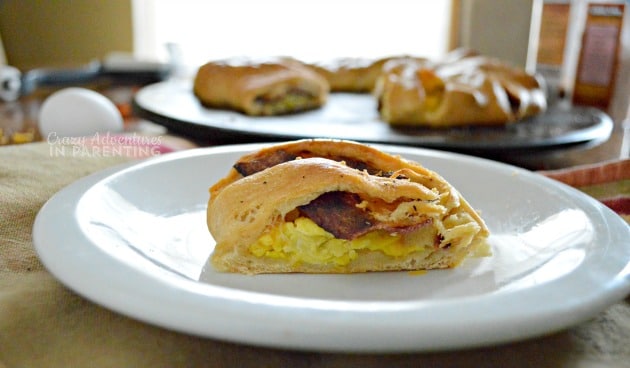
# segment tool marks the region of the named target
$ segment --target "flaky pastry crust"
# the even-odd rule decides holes
[[[304,140],[272,146],[242,157],[224,178],[211,187],[207,213],[208,227],[217,244],[209,261],[219,271],[244,273],[248,274],[300,272],[315,273],[341,273],[442,268],[453,267],[478,248],[484,246],[489,232],[482,219],[453,187],[437,174],[415,163],[359,143],[344,141],[322,140]],[[360,197],[362,202],[354,207],[364,209],[371,222],[380,224],[377,231],[385,231],[392,235],[430,226],[435,233],[426,251],[413,253],[400,257],[392,257],[377,251],[362,251],[348,264],[298,262],[291,258],[283,259],[255,256],[249,247],[277,225],[296,219],[296,210],[313,205],[316,199],[331,193],[348,193]],[[249,172],[246,165],[252,162],[255,166],[265,161],[270,162]],[[277,157],[280,151],[283,158],[277,163],[268,157]],[[326,215],[334,216],[333,209]]]

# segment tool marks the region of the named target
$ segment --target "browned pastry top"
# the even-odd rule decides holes
[[[383,66],[383,73],[378,80],[375,94],[379,101],[379,109],[382,119],[394,125],[423,125],[437,127],[444,127],[462,125],[491,125],[504,124],[538,114],[546,109],[546,100],[545,89],[541,78],[493,58],[471,55],[463,55],[459,57],[453,57],[441,62],[425,62],[413,60],[391,60]]]
[[[210,62],[200,67],[196,74],[193,87],[193,92],[202,103],[209,107],[233,109],[251,115],[272,115],[296,112],[318,107],[325,103],[328,94],[329,88],[325,79],[297,60],[286,57],[252,59],[248,58],[235,58]]]

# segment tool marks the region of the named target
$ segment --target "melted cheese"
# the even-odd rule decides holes
[[[254,256],[284,259],[292,263],[304,262],[312,264],[332,264],[342,266],[349,264],[352,260],[356,259],[361,252],[372,251],[377,251],[391,257],[402,257],[414,252],[421,252],[433,249],[437,234],[435,229],[429,225],[409,234],[393,234],[383,231],[374,231],[352,240],[338,239],[307,218],[300,217],[291,222],[283,222],[261,236],[254,244],[250,245],[249,250]]]

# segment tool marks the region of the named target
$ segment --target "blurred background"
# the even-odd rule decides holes
[[[282,0],[257,1],[253,0],[215,1],[184,0],[174,1],[146,0],[88,0],[76,1],[0,0],[0,30],[8,63],[22,70],[54,65],[71,65],[103,57],[113,51],[134,53],[138,57],[164,60],[167,56],[165,47],[167,43],[178,44],[186,63],[197,65],[207,60],[243,54],[255,56],[285,54],[310,60],[337,57],[341,55],[375,57],[402,53],[436,57],[457,46],[472,47],[482,53],[499,56],[524,66],[527,60],[534,0],[441,0],[412,2],[400,0],[377,1],[323,0],[316,3]]]
[[[288,55],[307,61],[325,60],[340,57],[378,57],[404,54],[436,58],[455,48],[463,47],[473,49],[484,55],[496,57],[546,77],[554,94],[581,104],[597,106],[610,114],[618,127],[627,119],[630,99],[630,36],[628,0],[440,0],[411,2],[403,0],[322,0],[315,2],[280,0],[250,0],[214,1],[188,0],[169,1],[163,0],[0,0],[0,65],[10,66],[24,73],[44,68],[77,68],[95,61],[120,60],[170,65],[172,71],[190,77],[200,65],[210,60],[236,56]],[[133,91],[125,93],[109,93],[121,106]],[[597,9],[597,4],[617,6],[621,12],[616,15],[609,12],[611,8]],[[23,129],[5,125],[4,132]]]

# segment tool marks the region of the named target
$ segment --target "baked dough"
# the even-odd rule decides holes
[[[308,65],[326,79],[330,86],[331,92],[366,93],[371,93],[376,85],[376,82],[382,72],[383,67],[388,61],[398,59],[411,59],[421,61],[427,60],[423,58],[409,56],[394,56],[375,59],[352,57],[346,57]]]
[[[262,59],[238,58],[209,62],[199,68],[195,76],[193,88],[194,94],[204,106],[221,109],[230,109],[254,116],[263,116],[287,114],[318,108],[324,104],[328,96],[329,88],[325,79],[297,60],[284,57]]]
[[[344,273],[447,268],[456,266],[470,254],[489,251],[486,242],[489,232],[482,219],[453,187],[436,173],[415,163],[356,142],[328,140],[301,140],[268,147],[240,158],[226,176],[211,187],[207,211],[208,228],[217,243],[209,261],[217,271],[249,274],[270,273]]]
[[[329,84],[331,92],[368,93],[372,92],[381,73],[385,64],[391,60],[412,60],[420,62],[429,62],[429,59],[410,55],[399,55],[379,58],[349,57],[339,58],[307,64],[326,79]],[[464,48],[459,48],[448,53],[443,59],[444,62],[451,62],[477,54],[475,51]]]
[[[372,91],[377,79],[381,73],[382,66],[392,58],[371,59],[367,58],[347,57],[317,63],[309,64],[309,66],[326,79],[329,84],[331,92],[368,93]]]
[[[544,85],[540,77],[528,74],[524,70],[509,65],[497,59],[469,54],[460,55],[454,54],[440,62],[421,62],[411,59],[390,61],[384,65],[383,72],[377,82],[374,93],[378,101],[378,107],[381,118],[392,125],[447,127],[471,125],[502,125],[538,114],[546,109],[546,98]]]

